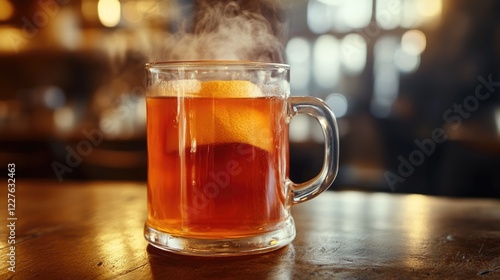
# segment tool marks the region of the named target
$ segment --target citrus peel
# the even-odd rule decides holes
[[[271,152],[272,148],[272,121],[267,113],[262,112],[251,100],[234,100],[244,98],[253,98],[265,96],[258,86],[248,81],[235,80],[231,81],[210,81],[202,82],[195,80],[168,81],[161,89],[160,96],[194,97],[181,101],[185,104],[179,104],[180,110],[186,110],[180,115],[185,117],[185,121],[179,119],[179,129],[185,127],[185,133],[186,137],[183,146],[193,149],[197,145],[203,145],[219,143],[241,143],[251,145],[262,149]],[[179,134],[184,133],[180,129]]]

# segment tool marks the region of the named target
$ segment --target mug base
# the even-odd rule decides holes
[[[160,249],[174,253],[195,256],[207,256],[211,257],[224,256],[232,256],[258,254],[279,249],[287,245],[295,238],[296,232],[293,218],[290,216],[285,222],[283,228],[273,231],[258,235],[238,238],[212,239],[205,239],[188,237],[176,236],[156,230],[145,224],[144,233],[145,239],[153,246]]]

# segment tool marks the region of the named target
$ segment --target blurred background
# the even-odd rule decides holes
[[[500,197],[500,2],[493,0],[472,1],[464,0],[289,0],[283,2],[283,9],[275,9],[272,0],[246,2],[246,7],[257,6],[271,20],[276,20],[288,30],[282,35],[284,59],[291,67],[292,95],[310,95],[322,98],[331,106],[339,121],[341,146],[340,173],[331,189],[358,189],[371,191],[476,197]],[[144,63],[151,60],[152,41],[175,34],[188,19],[195,21],[201,3],[194,0],[0,0],[0,164],[16,163],[16,177],[62,180],[146,180],[147,161],[145,132]],[[322,165],[323,135],[314,120],[301,116],[293,119],[290,130],[291,146],[290,176],[295,182],[304,181],[316,175]]]

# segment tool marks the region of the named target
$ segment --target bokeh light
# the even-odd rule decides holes
[[[367,44],[365,39],[359,34],[352,33],[347,35],[341,40],[340,47],[342,55],[342,63],[346,72],[354,74],[361,73],[364,69],[366,64],[367,54]]]
[[[420,55],[408,54],[407,52],[400,48],[395,53],[395,62],[400,71],[406,73],[414,72],[419,67],[420,63]]]
[[[300,114],[293,117],[290,122],[289,129],[289,135],[290,141],[295,142],[303,142],[309,139],[310,133],[310,121],[308,116],[306,115]]]
[[[340,74],[340,57],[339,42],[334,36],[330,35],[321,35],[316,41],[314,45],[313,52],[313,71],[316,83],[320,86],[324,88],[330,89],[334,87],[338,82]]]
[[[4,21],[9,19],[13,16],[14,12],[14,8],[12,4],[8,1],[10,0],[0,0],[0,21]]]
[[[120,21],[121,15],[121,5],[119,1],[117,0],[99,0],[98,5],[98,13],[99,19],[102,24],[107,27],[113,27],[117,26]]]
[[[372,13],[372,0],[348,0],[350,1],[345,1],[341,7],[340,11],[340,15],[344,24],[351,29],[355,29],[362,28],[368,25],[371,19]]]
[[[341,118],[341,117],[345,116],[348,111],[348,102],[345,96],[339,93],[332,93],[325,100],[327,104],[332,110],[337,118]]]
[[[74,111],[71,107],[65,106],[67,107],[62,107],[54,111],[54,115],[53,116],[55,125],[58,129],[62,131],[66,131],[70,130],[74,127],[75,123],[75,115]]]
[[[376,21],[379,26],[384,29],[388,30],[396,28],[400,24],[401,20],[401,15],[402,7],[401,0],[376,0]]]
[[[420,54],[425,50],[426,46],[426,37],[424,33],[422,31],[418,30],[409,30],[404,33],[402,37],[401,42],[402,49],[406,52],[411,55],[418,55]]]
[[[43,94],[43,99],[45,104],[48,108],[55,109],[59,108],[65,105],[66,99],[64,92],[58,87],[54,86],[52,86],[44,89]]]
[[[292,70],[290,73],[290,80],[292,89],[297,90],[302,90],[306,89],[309,85],[310,77],[310,43],[304,38],[297,37],[291,39],[287,44],[286,48],[286,52],[287,60]]]
[[[435,17],[440,15],[442,11],[442,0],[418,0],[420,1],[416,1],[416,6],[417,10],[422,16],[429,17]]]

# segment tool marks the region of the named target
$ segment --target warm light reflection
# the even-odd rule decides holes
[[[159,6],[159,2],[154,0],[150,1],[148,0],[144,0],[142,1],[137,1],[136,4],[138,11],[143,17],[149,14],[152,14],[158,12]]]
[[[62,9],[58,14],[53,20],[51,25],[47,26],[47,30],[50,30],[54,37],[53,37],[58,44],[63,47],[70,50],[75,50],[79,48],[82,41],[82,35],[81,25],[79,19],[79,15],[72,9]]]
[[[359,193],[353,192],[342,192],[342,201],[346,202],[343,209],[343,217],[345,217],[338,227],[340,232],[356,232],[365,227],[366,225],[363,220],[358,217],[364,217],[365,208],[369,200],[368,196],[362,195],[360,197]],[[363,246],[362,241],[358,244],[353,246]]]
[[[431,22],[441,14],[442,10],[442,0],[376,0],[376,8],[375,17],[378,25],[384,29],[393,29],[399,26],[405,28],[413,28]]]
[[[122,2],[122,7],[121,5],[123,17],[127,22],[136,24],[141,22],[155,14],[159,13],[159,9],[160,3],[154,0],[136,0],[132,1],[128,1]],[[85,0],[88,2],[93,3],[93,7],[97,12],[97,4],[96,4],[98,0]]]
[[[125,19],[130,22],[135,23],[136,23],[142,20],[142,14],[139,12],[136,1],[130,1],[123,4],[123,14]]]
[[[424,51],[427,44],[427,40],[423,32],[415,29],[406,31],[401,38],[401,48],[396,51],[394,59],[396,64],[401,72],[409,73],[415,71],[420,65],[420,54]]]
[[[158,2],[152,1],[142,0],[144,1],[130,1],[123,4],[123,17],[128,21],[133,23],[137,23],[146,18],[151,14],[154,13],[157,8]]]
[[[404,33],[402,37],[401,42],[402,49],[406,52],[411,55],[418,55],[420,54],[425,50],[426,46],[426,37],[424,33],[422,31],[418,30],[409,30]]]
[[[370,194],[371,198],[368,205],[368,210],[370,214],[378,218],[371,219],[372,227],[378,230],[384,230],[391,229],[395,226],[394,221],[391,217],[393,215],[392,211],[394,211],[394,200],[390,194],[373,192],[375,193]]]
[[[146,100],[145,98],[141,98],[137,101],[136,110],[136,120],[139,125],[145,125],[146,123],[147,116],[146,107]]]
[[[337,83],[339,79],[340,73],[340,59],[339,53],[340,53],[338,40],[334,36],[330,35],[321,35],[316,41],[313,50],[313,71],[315,79],[318,85],[324,88],[330,89],[334,87]]]
[[[0,26],[0,52],[18,52],[23,50],[27,46],[28,40],[25,36],[20,28],[9,26]]]
[[[416,6],[417,10],[422,16],[429,17],[433,17],[438,16],[441,14],[442,8],[442,0],[418,0],[420,1],[416,1]]]
[[[116,26],[120,22],[121,10],[121,6],[119,1],[117,0],[99,0],[98,5],[98,13],[99,19],[102,24],[107,27],[112,27]]]
[[[2,21],[10,19],[14,13],[14,8],[12,4],[7,0],[0,0],[0,21]]]
[[[431,199],[423,195],[412,194],[404,197],[402,205],[403,217],[413,217],[409,219],[402,220],[403,228],[408,229],[406,233],[405,244],[407,244],[408,253],[404,255],[408,256],[404,261],[407,266],[413,268],[420,268],[421,262],[418,260],[421,256],[426,254],[426,247],[422,245],[422,241],[428,240],[428,237],[432,229],[432,225],[430,220],[431,216],[429,204]]]
[[[128,264],[123,257],[126,256],[130,259],[144,259],[146,255],[146,248],[147,244],[142,235],[143,224],[145,209],[141,200],[130,200],[127,205],[110,205],[106,208],[101,209],[109,215],[119,213],[120,219],[115,221],[111,221],[106,224],[93,227],[94,231],[89,236],[94,243],[92,247],[97,249],[95,253],[97,257],[107,256],[105,265],[111,266],[115,269],[121,269]],[[97,196],[97,192],[93,192],[92,200],[96,201],[95,205],[106,205],[106,195],[112,196],[116,190],[110,189],[106,189],[99,194],[105,193],[102,197]],[[127,188],[119,190],[122,194],[128,192]],[[138,251],[137,248],[145,248]]]
[[[64,131],[72,129],[75,123],[75,115],[73,109],[70,107],[62,107],[54,111],[54,115],[53,116],[55,125],[59,130]]]
[[[430,23],[440,15],[442,11],[442,0],[408,0],[404,1],[403,0],[402,11],[401,26],[407,28],[412,28],[428,23]]]

